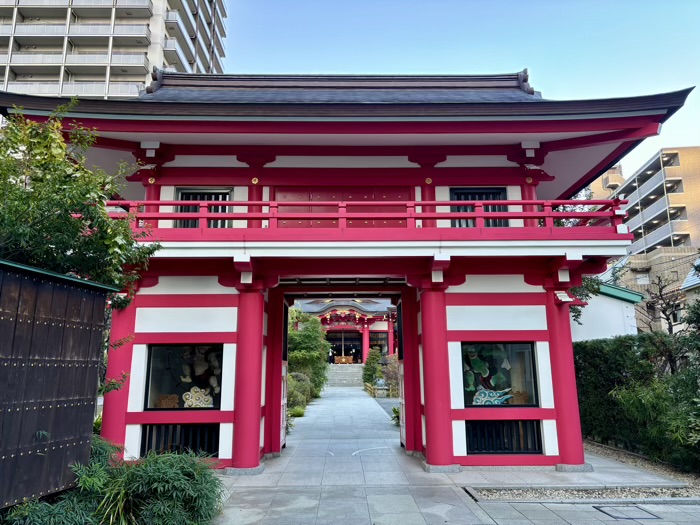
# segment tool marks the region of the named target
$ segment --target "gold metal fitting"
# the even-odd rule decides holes
[[[253,177],[251,181],[253,185],[257,185],[259,183],[259,179],[257,177]]]
[[[432,178],[426,178],[425,181],[425,183],[429,185],[432,184],[433,181]]]
[[[149,177],[148,182],[150,184],[155,184],[156,180],[156,178],[154,177]]]
[[[532,184],[533,180],[532,177],[526,177],[526,180],[525,178],[526,183],[531,184]]]

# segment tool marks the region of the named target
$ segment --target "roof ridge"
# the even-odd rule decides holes
[[[535,92],[528,82],[529,76],[528,69],[516,73],[455,75],[416,74],[412,75],[362,74],[190,74],[155,70],[152,76],[153,81],[147,88],[147,93],[152,93],[164,87],[198,87],[281,88],[292,88],[296,87],[308,89],[321,88],[335,88],[374,89],[388,87],[393,89],[418,88],[424,89],[433,88],[516,88],[532,96]]]

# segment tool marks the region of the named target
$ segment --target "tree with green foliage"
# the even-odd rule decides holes
[[[374,385],[377,379],[382,379],[382,368],[379,362],[380,362],[382,356],[380,348],[370,348],[366,361],[363,368],[363,382]]]
[[[150,256],[160,247],[155,243],[142,243],[148,234],[132,232],[129,220],[114,220],[109,217],[106,201],[118,192],[118,180],[129,167],[123,165],[117,174],[109,174],[98,168],[87,168],[85,153],[96,142],[94,133],[72,122],[66,123],[65,115],[75,104],[60,107],[45,121],[30,120],[18,112],[9,117],[0,137],[0,258],[63,274],[71,275],[116,287],[129,293],[148,263]],[[116,295],[112,303],[114,307],[122,307],[129,303]]]
[[[289,313],[288,338],[288,361],[290,374],[296,372],[304,374],[311,380],[313,397],[319,397],[322,389],[326,382],[328,365],[327,358],[331,346],[326,340],[325,333],[319,319],[304,312],[297,308],[290,308]]]

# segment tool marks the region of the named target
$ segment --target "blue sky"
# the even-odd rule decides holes
[[[380,74],[464,74],[516,72],[528,67],[531,85],[550,99],[581,99],[654,94],[700,85],[700,0],[690,0],[414,0],[232,0],[227,2],[228,12],[225,67],[226,73],[357,73]],[[692,93],[685,107],[669,120],[658,137],[646,141],[623,160],[624,173],[628,175],[661,147],[700,145],[700,87]]]

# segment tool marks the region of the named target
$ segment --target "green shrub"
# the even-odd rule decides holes
[[[300,372],[294,372],[289,375],[295,380],[296,385],[295,387],[304,394],[306,400],[305,405],[313,399],[312,391],[313,393],[313,386],[311,380],[307,375]]]
[[[291,308],[289,312],[288,339],[288,364],[290,373],[299,372],[304,374],[310,379],[312,387],[311,397],[319,397],[327,378],[328,363],[327,361],[330,345],[326,340],[324,331],[319,319],[303,312],[296,308]]]
[[[381,365],[379,363],[381,356],[381,351],[377,348],[371,348],[369,352],[363,368],[363,382],[374,385],[376,380],[382,377]]]
[[[305,407],[307,403],[307,399],[302,387],[299,384],[293,377],[289,376],[287,380],[287,405],[289,408],[298,407]]]
[[[645,455],[671,463],[685,469],[692,470],[700,469],[700,447],[694,439],[695,423],[700,413],[697,397],[700,372],[697,368],[688,368],[675,374],[653,379],[649,382],[632,382],[613,391],[612,396],[620,405],[624,414],[633,421],[638,432],[637,449]]]
[[[102,423],[103,419],[102,418],[102,414],[101,414],[95,418],[93,422],[93,434],[98,435],[101,433]]]
[[[579,402],[583,435],[602,443],[608,443],[626,447],[631,451],[639,437],[634,423],[622,412],[619,402],[609,394],[616,388],[628,384],[632,381],[649,381],[654,375],[654,365],[642,358],[644,349],[638,336],[623,336],[616,338],[578,342],[574,344]]]
[[[305,411],[304,407],[298,406],[294,406],[296,407],[291,408],[288,413],[293,417],[303,417],[305,413]]]
[[[399,407],[394,406],[393,408],[392,406],[392,413],[391,418],[395,425],[398,426],[400,425],[400,411]]]
[[[223,490],[221,481],[210,466],[209,459],[191,453],[183,454],[160,454],[150,453],[147,457],[132,463],[125,463],[116,459],[115,454],[118,448],[95,436],[90,461],[86,466],[77,464],[72,467],[77,477],[77,488],[39,501],[32,501],[7,509],[1,522],[8,525],[202,525],[209,524],[219,512]]]

